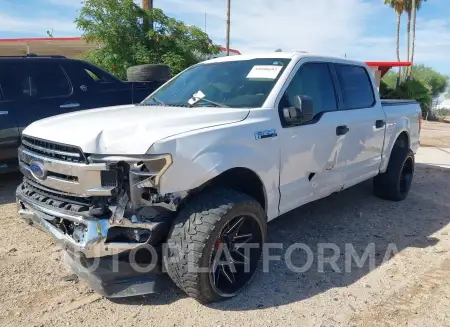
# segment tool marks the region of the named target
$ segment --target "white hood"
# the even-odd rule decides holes
[[[79,146],[85,153],[130,155],[135,154],[145,154],[154,142],[173,135],[198,129],[236,122],[244,120],[249,113],[248,109],[205,107],[180,107],[125,105],[88,110],[59,115],[37,121],[28,126],[22,133],[25,135],[69,145]]]

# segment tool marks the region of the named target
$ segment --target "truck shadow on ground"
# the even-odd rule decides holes
[[[229,301],[210,305],[218,310],[251,310],[260,308],[275,307],[309,298],[333,288],[349,286],[354,283],[406,248],[411,247],[425,248],[436,244],[439,240],[430,236],[450,222],[449,208],[450,196],[441,181],[450,178],[450,170],[434,166],[417,164],[416,176],[411,192],[406,200],[397,203],[374,198],[371,180],[317,202],[308,204],[281,217],[269,225],[269,242],[283,243],[283,250],[273,251],[273,255],[281,253],[282,261],[271,261],[268,272],[260,272],[252,285],[241,295]],[[290,245],[298,242],[303,243],[311,249],[314,260],[309,270],[303,273],[292,272],[287,266],[284,254]],[[372,242],[375,248],[375,263],[371,268],[368,259],[361,268],[353,261],[350,269],[346,268],[346,257],[349,245],[353,247],[360,258]],[[298,250],[292,253],[290,260],[295,266],[302,267],[307,261],[306,251]],[[319,270],[321,258],[331,258],[335,252],[338,257],[335,268],[324,262],[323,269]],[[327,249],[326,243],[337,246],[334,250],[328,249],[320,253],[320,242]]]
[[[449,209],[450,195],[441,181],[450,178],[450,169],[418,164],[413,187],[408,198],[401,202],[391,202],[378,199],[373,195],[371,180],[317,202],[311,203],[282,216],[268,225],[268,243],[283,243],[283,248],[270,250],[271,255],[281,255],[282,261],[270,260],[268,272],[260,271],[251,284],[243,293],[230,300],[209,305],[211,308],[227,311],[236,311],[260,309],[280,306],[312,297],[334,288],[351,285],[381,265],[385,259],[390,260],[397,253],[409,247],[425,248],[436,244],[439,240],[430,236],[448,224],[450,220]],[[310,269],[302,273],[295,272],[288,268],[285,258],[286,248],[295,243],[302,243],[312,250],[313,261]],[[163,294],[117,300],[115,302],[132,305],[172,303],[186,296],[171,283],[167,282],[167,291]],[[351,269],[346,269],[346,248],[351,244],[360,258],[371,243],[375,246],[375,264],[371,266],[368,259],[363,266],[357,266],[354,260]],[[292,264],[301,268],[307,261],[306,251],[296,249],[289,257]],[[319,270],[320,257],[330,258],[336,253],[338,258],[334,267],[324,262],[323,270]],[[325,249],[321,257],[319,243],[335,244],[335,250]]]
[[[18,185],[20,184],[22,177],[21,173],[17,172],[12,173],[2,174],[0,176],[0,205],[11,203],[15,203],[15,191]]]

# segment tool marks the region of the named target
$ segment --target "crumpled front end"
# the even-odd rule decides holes
[[[155,156],[101,156],[83,153],[79,148],[24,136],[19,151],[19,165],[24,177],[16,192],[18,213],[25,222],[48,233],[65,251],[65,261],[79,277],[85,279],[95,291],[108,297],[118,297],[131,296],[156,292],[163,283],[158,280],[165,277],[161,274],[162,249],[173,219],[179,197],[173,194],[161,195],[158,190],[159,178],[171,164],[171,157],[167,155]]]
[[[157,188],[159,176],[170,164],[170,156],[102,157],[86,154],[75,147],[24,137],[19,153],[20,168],[24,176],[23,182],[16,190],[18,210],[22,219],[48,233],[69,252],[88,258],[104,257],[135,250],[148,245],[159,245],[165,238],[170,227],[176,200],[173,195],[160,195]]]

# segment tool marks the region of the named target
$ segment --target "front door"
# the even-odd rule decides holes
[[[385,130],[385,113],[380,103],[376,101],[374,85],[367,70],[361,66],[335,63],[334,65],[342,97],[342,104],[341,109],[343,113],[347,113],[347,120],[346,124],[349,130],[342,147],[341,154],[346,163],[346,168],[345,187],[349,187],[376,175],[379,171],[381,161]]]
[[[337,93],[331,71],[331,65],[325,62],[307,62],[303,61],[290,82],[280,101],[279,107],[280,113],[283,108],[294,106],[293,98],[297,95],[305,95],[311,97],[313,101],[315,115],[312,120],[299,125],[289,125],[280,114],[283,129],[279,132],[281,152],[280,179],[280,214],[284,213],[306,203],[326,196],[342,188],[345,178],[345,164],[340,157],[341,147],[346,137],[345,133],[337,136],[337,126],[346,124],[347,114],[338,110]]]

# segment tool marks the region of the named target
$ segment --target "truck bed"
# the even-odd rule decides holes
[[[381,104],[384,110],[386,117],[386,130],[385,139],[387,143],[384,144],[383,156],[387,158],[390,153],[394,143],[398,136],[398,130],[410,130],[409,137],[409,147],[416,153],[419,146],[420,124],[421,109],[419,104],[417,101],[408,99],[404,100],[392,99],[381,100]]]
[[[381,99],[381,102],[382,106],[393,106],[397,105],[414,104],[418,102],[416,100],[404,99]]]

